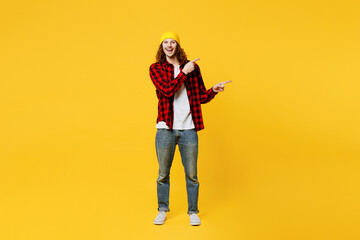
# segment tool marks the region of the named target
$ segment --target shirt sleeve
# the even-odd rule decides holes
[[[170,81],[166,81],[166,75],[160,67],[155,63],[153,63],[150,67],[150,77],[157,90],[167,97],[170,97],[174,95],[184,82],[185,81],[187,77],[185,73],[181,71],[177,76],[177,77]]]
[[[217,92],[214,92],[212,88],[206,90],[206,88],[203,81],[200,70],[199,66],[196,63],[195,65],[195,69],[196,69],[199,80],[200,100],[201,104],[203,104],[207,103],[213,99],[217,94]]]

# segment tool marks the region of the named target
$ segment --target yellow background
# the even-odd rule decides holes
[[[8,240],[17,239],[51,240],[64,239],[236,239],[256,240],[279,239],[360,239],[359,149],[360,139],[360,83],[360,22],[358,1],[309,1],[237,1],[233,0],[213,1],[40,1],[2,1],[0,9],[0,108],[0,239]],[[152,222],[157,213],[156,182],[158,168],[155,151],[157,100],[149,75],[149,66],[153,62],[161,33],[171,30],[179,33],[182,45],[190,59],[201,58],[198,62],[207,89],[221,81],[233,80],[212,102],[203,106],[205,130],[199,132],[199,175],[200,186],[199,207],[202,226],[189,227],[184,174],[178,150],[171,170],[170,213],[164,226],[154,226]]]

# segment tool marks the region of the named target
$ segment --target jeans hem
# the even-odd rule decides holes
[[[195,213],[197,213],[195,214],[199,213],[199,210],[195,210],[197,211],[187,211],[188,216],[189,215]]]
[[[159,210],[157,211],[161,211],[170,212],[170,209],[168,208],[161,207],[157,209]]]

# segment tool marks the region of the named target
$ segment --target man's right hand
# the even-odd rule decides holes
[[[200,60],[200,58],[198,58],[196,59],[191,61],[186,64],[182,70],[185,74],[191,73],[195,68],[195,66],[194,62]]]

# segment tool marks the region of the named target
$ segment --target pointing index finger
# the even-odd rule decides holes
[[[190,62],[194,62],[200,60],[200,58],[198,58],[193,60]]]
[[[232,82],[232,80],[228,81],[222,82],[224,84]]]

